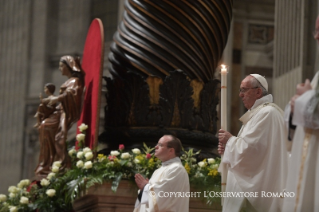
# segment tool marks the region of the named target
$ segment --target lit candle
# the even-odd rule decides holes
[[[227,130],[227,69],[226,65],[223,65],[222,63],[221,68],[221,129],[228,131]]]
[[[221,122],[221,129],[227,131],[227,69],[226,65],[221,64],[221,116],[220,118]],[[222,192],[225,192],[227,177],[228,170],[227,169],[226,165],[223,163],[221,163],[220,172],[221,170],[221,184]],[[221,198],[221,205],[223,205],[224,198]],[[223,155],[221,155],[221,160],[223,157]]]

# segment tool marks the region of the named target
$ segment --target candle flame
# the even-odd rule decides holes
[[[222,69],[225,69],[226,67],[227,66],[223,64],[221,65]]]

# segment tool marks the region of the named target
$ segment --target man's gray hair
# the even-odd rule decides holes
[[[255,77],[252,77],[251,76],[250,81],[252,87],[257,87],[262,89],[262,96],[264,96],[268,95],[268,92],[261,84]]]

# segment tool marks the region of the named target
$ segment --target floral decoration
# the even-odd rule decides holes
[[[84,194],[89,187],[106,182],[112,182],[112,189],[115,193],[121,180],[126,179],[134,182],[134,175],[138,173],[142,174],[145,178],[150,178],[153,172],[161,166],[161,161],[156,158],[153,153],[154,149],[144,144],[142,149],[135,148],[130,151],[125,150],[125,146],[121,143],[118,150],[111,151],[109,155],[97,154],[88,147],[80,148],[73,147],[67,151],[72,160],[72,166],[69,170],[60,171],[61,162],[57,161],[53,163],[50,174],[39,182],[34,182],[30,183],[29,179],[22,180],[15,186],[10,186],[8,190],[9,195],[0,194],[0,212],[29,211],[34,211],[37,209],[40,211],[72,211],[72,202],[78,197]],[[217,170],[220,162],[220,158],[210,158],[197,162],[196,157],[200,152],[194,153],[192,148],[181,155],[181,160],[189,176],[191,187],[198,189],[220,191],[220,176]],[[85,141],[85,130],[89,127],[83,123],[79,128],[81,132],[77,137],[80,145]],[[206,199],[207,204],[210,204],[218,199]]]

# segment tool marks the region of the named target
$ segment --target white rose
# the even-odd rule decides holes
[[[50,197],[51,197],[55,196],[56,192],[56,190],[52,189],[48,189],[46,192],[46,194]]]
[[[214,169],[218,169],[219,165],[217,164],[215,164],[211,167]]]
[[[18,188],[23,188],[29,185],[30,184],[30,180],[26,179],[22,180],[18,183],[18,186],[17,184]]]
[[[134,163],[138,163],[136,164],[140,163],[140,159],[139,161],[136,157],[134,160]]]
[[[202,161],[198,163],[199,167],[205,167],[207,165],[206,162],[204,162]]]
[[[93,157],[93,156],[92,152],[88,152],[85,154],[85,158],[88,160],[92,159]]]
[[[114,156],[118,156],[120,153],[117,151],[111,151],[111,155]]]
[[[55,161],[53,164],[53,166],[61,167],[61,161]]]
[[[71,149],[70,151],[69,149],[69,153],[68,151],[69,156],[73,156],[76,152],[76,150],[75,149]]]
[[[15,193],[9,193],[9,197],[12,198],[16,197],[18,195]]]
[[[85,161],[84,167],[85,169],[89,169],[92,168],[92,164],[93,165],[91,161],[87,161],[86,163]]]
[[[53,166],[52,168],[52,172],[56,173],[59,172],[59,167],[57,166]]]
[[[54,176],[55,177],[56,174],[52,172],[48,174],[47,179],[51,180]]]
[[[132,163],[130,162],[128,162],[127,165],[128,167],[132,167]]]
[[[79,133],[81,134],[77,134],[76,139],[78,142],[81,142],[85,140],[85,134]]]
[[[20,203],[23,204],[29,204],[29,199],[26,197],[22,196],[20,199]]]
[[[133,150],[132,148],[132,152],[135,154],[140,154],[141,152],[138,148],[134,148]]]
[[[8,189],[9,192],[12,193],[16,193],[20,190],[18,188],[14,186],[10,186]]]
[[[77,153],[77,158],[81,159],[83,157],[84,153],[81,151]]]
[[[84,164],[82,160],[79,160],[76,164],[76,165],[78,168],[82,168]]]
[[[84,155],[85,153],[92,152],[92,151],[89,147],[85,147],[83,150]]]
[[[88,125],[86,125],[83,123],[78,127],[81,132],[85,131],[88,127]]]
[[[215,163],[215,159],[213,158],[209,158],[208,161],[209,164]]]
[[[0,194],[0,202],[5,202],[7,199],[6,195],[2,194]]]
[[[122,153],[121,157],[122,159],[126,159],[130,157],[130,154],[126,152],[127,153]]]
[[[10,210],[10,212],[18,212],[18,208],[14,206],[9,206]]]
[[[50,183],[47,179],[43,178],[40,183],[42,186],[48,186]]]

